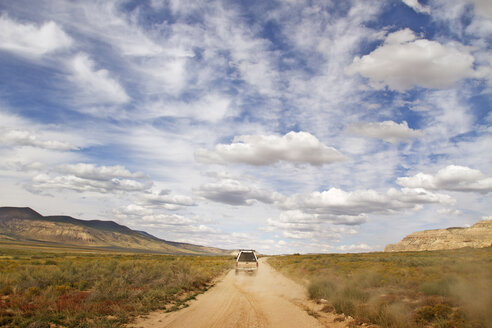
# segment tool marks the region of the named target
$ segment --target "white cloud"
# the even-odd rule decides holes
[[[492,19],[492,3],[488,0],[471,0],[474,4],[475,13],[478,15],[482,16],[489,19]]]
[[[171,55],[155,56],[148,58],[144,61],[138,61],[135,65],[135,69],[142,74],[141,78],[144,79],[143,83],[148,87],[150,91],[157,94],[162,93],[176,95],[185,90],[188,85],[189,81],[188,82],[189,75],[187,71],[187,63],[190,56],[182,55],[176,54],[178,55]]]
[[[437,213],[443,215],[452,215],[454,216],[461,215],[463,214],[461,210],[449,208],[442,208],[437,210]]]
[[[160,117],[165,116],[183,118],[189,118],[200,121],[215,123],[232,113],[230,112],[232,101],[228,96],[216,93],[210,93],[193,101],[187,102],[175,102],[173,101],[159,102],[152,104],[146,108],[146,113],[143,114],[147,117]]]
[[[338,224],[360,224],[365,215],[373,213],[386,214],[393,214],[400,211],[415,209],[419,209],[422,204],[431,203],[454,204],[454,199],[446,195],[432,193],[423,189],[415,189],[403,188],[402,190],[390,189],[385,193],[381,193],[374,190],[358,190],[347,192],[337,188],[330,188],[329,190],[318,192],[314,192],[305,195],[297,194],[291,196],[285,199],[280,205],[281,209],[300,210],[306,213],[319,215],[321,219],[326,219]]]
[[[401,91],[407,90],[417,86],[428,88],[444,88],[449,87],[459,80],[477,76],[473,69],[474,57],[464,47],[457,44],[442,45],[438,42],[419,38],[409,28],[388,34],[384,44],[369,54],[362,57],[356,57],[347,69],[347,73],[352,74],[358,73],[370,80],[370,84],[377,89],[387,86],[391,89]]]
[[[106,69],[102,69],[96,70],[94,61],[86,54],[78,53],[70,63],[70,68],[73,73],[71,77],[72,81],[80,88],[77,91],[80,95],[79,99],[82,104],[106,104],[111,103],[120,104],[128,102],[130,99],[121,85],[114,79],[110,75]]]
[[[143,229],[152,230],[152,234],[157,236],[157,232],[163,232],[162,238],[175,241],[178,240],[185,242],[193,242],[197,243],[196,240],[185,240],[191,236],[200,235],[205,241],[212,235],[218,235],[221,231],[211,227],[212,221],[201,216],[191,215],[170,214],[160,211],[162,209],[168,209],[162,206],[155,206],[155,204],[149,204],[144,201],[138,204],[132,204],[121,207],[112,211],[114,217],[128,225],[137,229]],[[210,244],[217,246],[209,240],[205,243],[201,240],[199,244]]]
[[[274,219],[271,218],[267,219],[267,226],[260,229],[267,232],[280,231],[285,238],[294,239],[326,240],[328,239],[335,240],[339,240],[343,234],[353,234],[357,233],[356,229],[331,225],[327,220],[321,219],[319,215],[305,213],[299,210],[293,210],[280,213],[279,217]]]
[[[146,215],[141,218],[145,223],[153,223],[159,226],[187,226],[193,224],[197,224],[198,220],[193,218],[185,217],[181,215],[173,214],[154,214],[150,215]],[[205,226],[201,225],[197,227],[200,228],[200,226]]]
[[[119,218],[126,218],[129,216],[135,217],[139,217],[153,214],[153,213],[152,209],[146,208],[146,207],[135,204],[130,204],[118,210],[113,210],[113,213]]]
[[[81,192],[87,192],[110,193],[120,191],[130,192],[147,190],[151,185],[151,183],[144,183],[134,180],[113,178],[113,179],[104,181],[98,180],[83,179],[72,175],[52,177],[46,174],[39,174],[34,177],[32,187],[39,190],[52,189],[56,189],[61,190],[66,189]]]
[[[430,14],[430,8],[419,3],[418,0],[402,0],[404,3],[419,13],[425,13]]]
[[[196,194],[210,200],[231,205],[240,206],[251,205],[258,201],[264,203],[272,203],[282,197],[280,194],[266,190],[254,185],[247,185],[236,179],[226,178],[228,179],[221,179],[215,182],[203,184],[195,191]]]
[[[155,231],[155,229],[160,229],[164,230],[166,235],[173,235],[173,241],[176,241],[176,235],[182,241],[187,242],[183,238],[188,238],[195,234],[205,238],[203,239],[208,240],[206,244],[211,244],[210,235],[215,235],[221,233],[221,230],[214,228],[202,222],[204,221],[197,217],[191,217],[175,214],[161,214],[146,215],[138,218],[133,218],[132,225],[137,225]],[[203,242],[198,243],[203,245]],[[165,238],[169,241],[168,237]],[[211,239],[215,241],[215,238]]]
[[[440,170],[434,175],[426,174],[421,172],[412,177],[399,177],[396,182],[400,185],[410,188],[422,188],[430,190],[443,190],[469,192],[478,192],[487,193],[492,191],[492,177],[486,177],[481,171],[462,166],[450,165]]]
[[[139,203],[142,205],[154,208],[163,208],[169,210],[175,210],[180,209],[184,206],[192,206],[196,205],[195,201],[191,197],[184,195],[180,195],[172,194],[167,190],[163,190],[157,193],[151,193],[143,195],[142,199]]]
[[[118,50],[125,56],[129,56],[144,57],[157,55],[164,51],[162,46],[152,40],[151,35],[137,24],[134,17],[131,12],[126,14],[121,11],[118,3],[113,1],[95,2],[87,2],[64,3],[58,7],[63,7],[69,14],[60,18],[67,19],[64,24],[72,24],[76,29],[84,32],[97,39],[110,44]]]
[[[145,178],[145,175],[143,173],[139,172],[132,173],[124,167],[120,165],[112,166],[98,166],[94,164],[82,163],[75,164],[66,164],[62,165],[57,168],[57,172],[74,175],[81,178],[85,179],[96,180],[106,180],[114,178]]]
[[[274,63],[275,53],[269,49],[271,41],[257,36],[255,29],[245,24],[239,11],[232,10],[220,4],[214,6],[213,14],[205,15],[205,23],[208,29],[216,32],[215,35],[205,34],[205,40],[207,47],[211,48],[213,53],[218,54],[226,49],[230,55],[230,61],[227,63],[230,68],[235,70],[240,78],[245,82],[249,84],[249,88],[263,95],[270,96],[275,96],[277,92],[278,73]]]
[[[147,180],[143,174],[138,172],[132,173],[121,166],[97,166],[93,164],[88,164],[81,163],[73,165],[62,165],[55,169],[55,173],[48,174],[44,173],[39,174],[33,177],[32,182],[32,188],[39,190],[54,189],[61,190],[65,189],[80,192],[95,192],[99,193],[128,192],[143,191],[147,190],[152,186],[152,182]],[[60,172],[62,175],[55,174]]]
[[[404,205],[413,205],[418,207],[423,204],[427,204],[436,203],[447,205],[454,205],[456,201],[451,196],[443,194],[436,194],[422,188],[402,188],[401,190],[397,190],[393,188],[391,188],[387,191],[387,195],[394,205],[396,209],[402,208],[404,209],[408,207]]]
[[[61,49],[70,47],[72,43],[72,39],[53,21],[49,21],[38,27],[33,24],[27,24],[19,23],[9,18],[5,13],[0,16],[0,48],[9,51],[21,54],[33,56],[40,56]]]
[[[373,249],[372,247],[366,244],[362,243],[358,244],[344,245],[336,247],[337,250],[343,251],[356,252],[365,251],[369,251]]]
[[[413,138],[418,137],[422,135],[421,131],[409,128],[406,120],[399,124],[393,121],[383,121],[385,122],[366,123],[362,123],[350,126],[349,129],[351,131],[361,135],[374,138],[378,138],[388,142],[395,143]]]
[[[309,240],[310,244],[328,239],[335,240],[341,240],[344,235],[351,235],[359,233],[353,226],[358,226],[368,221],[368,215],[392,215],[406,211],[412,211],[421,210],[425,204],[432,204],[453,205],[456,201],[447,195],[433,193],[423,189],[415,189],[405,188],[398,190],[391,188],[385,193],[381,193],[374,190],[359,190],[348,192],[334,188],[330,190],[305,194],[298,194],[288,197],[282,202],[277,202],[277,206],[284,210],[276,219],[268,218],[266,227],[262,227],[261,231],[272,232],[281,232],[283,237],[298,240]],[[342,251],[368,250],[363,248],[333,248]]]
[[[69,143],[60,141],[52,140],[41,140],[34,134],[28,131],[16,129],[0,128],[0,144],[5,144],[13,146],[27,146],[51,150],[64,151],[74,150],[78,150],[79,148]]]
[[[195,152],[195,157],[199,162],[218,163],[224,163],[228,162],[243,163],[253,165],[270,165],[282,161],[300,164],[322,165],[344,160],[344,156],[334,148],[324,145],[314,136],[307,132],[290,132],[283,136],[271,135],[246,135],[235,137],[232,144],[227,145],[223,144],[216,145],[213,150],[208,150],[200,149]]]

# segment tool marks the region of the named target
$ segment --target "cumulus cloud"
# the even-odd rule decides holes
[[[109,193],[119,191],[125,191],[130,192],[147,190],[151,185],[151,183],[143,183],[138,181],[126,179],[114,179],[103,181],[84,179],[72,175],[66,176],[58,176],[52,177],[46,174],[39,174],[34,177],[32,186],[36,189],[64,189],[73,190],[79,192],[90,192]]]
[[[399,177],[396,182],[400,185],[409,188],[423,188],[429,190],[442,190],[468,192],[476,192],[487,193],[492,191],[492,177],[486,177],[481,171],[467,167],[454,165],[450,165],[438,171],[435,175],[427,174],[421,172],[411,177]]]
[[[132,173],[124,167],[120,165],[112,166],[98,166],[94,164],[86,163],[78,163],[76,164],[68,164],[62,165],[57,168],[57,172],[74,175],[81,178],[85,179],[96,180],[108,180],[114,178],[143,178],[146,176],[140,172],[136,172]]]
[[[336,247],[337,250],[343,251],[354,252],[369,251],[373,249],[372,247],[366,244],[362,243],[359,244],[343,245]]]
[[[195,218],[185,217],[185,216],[174,214],[153,214],[151,215],[146,215],[141,218],[145,223],[151,223],[156,224],[162,226],[187,226],[193,224],[195,224],[199,221]]]
[[[40,56],[61,49],[70,47],[72,43],[72,39],[54,22],[50,21],[38,26],[29,23],[25,24],[17,22],[9,18],[5,13],[0,16],[0,49],[30,56]]]
[[[430,14],[430,8],[419,3],[418,0],[402,0],[405,4],[415,10],[415,11],[419,13],[423,13]]]
[[[377,89],[386,86],[393,90],[402,91],[418,86],[428,88],[444,88],[449,87],[459,80],[477,76],[473,69],[474,57],[465,48],[455,44],[444,45],[437,42],[417,37],[414,32],[407,28],[388,35],[383,45],[379,47],[369,54],[362,57],[356,57],[346,71],[349,75],[358,73],[370,80],[370,84]]]
[[[457,209],[449,208],[442,208],[437,210],[437,213],[443,215],[454,215],[452,216],[462,215],[462,211]]]
[[[78,86],[80,95],[80,101],[84,104],[104,104],[113,103],[120,104],[128,102],[130,98],[126,93],[122,86],[114,79],[110,75],[106,69],[102,69],[96,70],[94,61],[86,54],[78,53],[70,63],[70,68],[72,72],[71,80]]]
[[[153,213],[152,209],[146,208],[146,207],[135,204],[131,204],[119,209],[113,210],[113,213],[119,218],[126,218],[129,216],[144,216],[153,214]]]
[[[32,187],[37,190],[52,189],[56,189],[61,190],[65,189],[80,192],[95,192],[102,193],[146,191],[152,186],[152,182],[147,180],[142,173],[132,173],[121,166],[97,166],[93,164],[88,164],[81,163],[72,165],[63,165],[59,167],[51,174],[42,173],[35,176],[32,181]]]
[[[234,138],[232,144],[217,144],[213,150],[198,149],[195,153],[195,157],[199,162],[214,163],[224,163],[228,162],[241,163],[260,166],[261,165],[270,165],[282,161],[299,164],[322,165],[344,160],[346,158],[341,153],[334,148],[324,145],[314,136],[307,132],[289,132],[283,136],[271,135],[243,135]]]
[[[267,227],[262,228],[263,231],[282,231],[282,235],[287,238],[294,239],[319,239],[326,240],[328,239],[337,240],[341,238],[343,234],[354,234],[358,232],[354,229],[339,226],[327,225],[327,220],[321,219],[319,215],[306,213],[299,210],[291,210],[280,213],[279,217],[274,219],[271,218],[267,219]]]
[[[0,143],[9,145],[14,146],[27,146],[51,150],[62,151],[78,150],[79,148],[66,142],[59,141],[53,140],[41,140],[34,134],[28,131],[24,130],[14,129],[0,128]]]
[[[166,234],[172,233],[180,235],[217,233],[219,231],[207,225],[206,224],[211,222],[196,216],[185,216],[177,214],[171,214],[155,212],[154,210],[146,207],[134,204],[131,204],[121,208],[113,210],[113,214],[117,219],[127,221],[129,225],[152,229],[165,229]]]
[[[169,210],[175,210],[180,209],[185,206],[192,206],[197,205],[191,197],[184,195],[180,195],[172,194],[167,190],[163,190],[157,193],[149,193],[144,195],[139,203],[143,205],[148,207],[159,208],[163,208]]]
[[[198,195],[213,201],[230,205],[241,206],[251,205],[258,201],[264,203],[271,204],[282,197],[280,194],[263,189],[253,185],[247,185],[237,179],[229,178],[225,178],[214,182],[201,185],[195,192]]]
[[[421,131],[409,128],[406,120],[399,124],[393,121],[385,121],[383,122],[367,123],[363,123],[350,126],[349,130],[360,135],[369,137],[374,138],[378,138],[391,143],[395,143],[413,138],[418,137],[422,135]]]
[[[331,188],[329,190],[307,194],[295,194],[285,199],[281,204],[281,208],[292,210],[297,209],[301,210],[306,213],[319,215],[321,219],[331,220],[339,224],[360,224],[364,215],[373,213],[386,214],[393,214],[399,211],[414,209],[418,209],[422,204],[431,203],[454,204],[454,199],[447,195],[437,194],[427,191],[421,188],[417,189],[403,188],[402,190],[390,189],[385,193],[378,192],[374,190],[357,190],[348,192],[337,188]]]
[[[358,233],[353,227],[366,223],[369,214],[378,214],[389,215],[408,210],[420,210],[424,204],[434,204],[453,205],[456,201],[449,196],[430,192],[421,188],[417,189],[405,188],[398,190],[391,188],[385,193],[378,192],[374,190],[357,190],[350,192],[335,188],[331,188],[327,191],[293,195],[276,203],[279,208],[285,210],[276,218],[267,220],[267,226],[261,229],[268,232],[281,231],[284,237],[292,239],[305,239],[322,240],[331,239],[338,240],[344,235]]]

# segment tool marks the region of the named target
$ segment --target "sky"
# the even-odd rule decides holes
[[[129,1],[0,0],[0,206],[28,206],[44,215],[68,215],[82,219],[112,220],[167,240],[227,248],[252,248],[267,254],[323,252],[355,252],[378,251],[415,231],[456,226],[469,226],[492,215],[492,1],[474,0],[232,1],[143,0]]]

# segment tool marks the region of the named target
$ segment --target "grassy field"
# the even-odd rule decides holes
[[[351,315],[359,323],[370,323],[385,327],[403,328],[410,327],[469,328],[492,328],[492,248],[486,249],[466,249],[446,251],[422,252],[349,254],[311,255],[298,255],[271,257],[268,262],[275,268],[286,275],[307,285],[310,297],[327,303],[323,310]]]
[[[209,288],[213,279],[233,266],[232,257],[181,256],[92,252],[92,253],[75,252],[70,253],[0,248],[0,327],[27,327],[31,328],[76,327],[119,327],[132,320],[135,316],[159,309],[174,310],[187,305],[186,301]]]

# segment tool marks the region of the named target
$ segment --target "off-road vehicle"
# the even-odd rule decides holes
[[[235,270],[236,275],[240,272],[244,272],[254,274],[254,276],[257,272],[258,268],[258,260],[256,254],[254,250],[240,250],[238,255],[236,259],[236,263]]]

